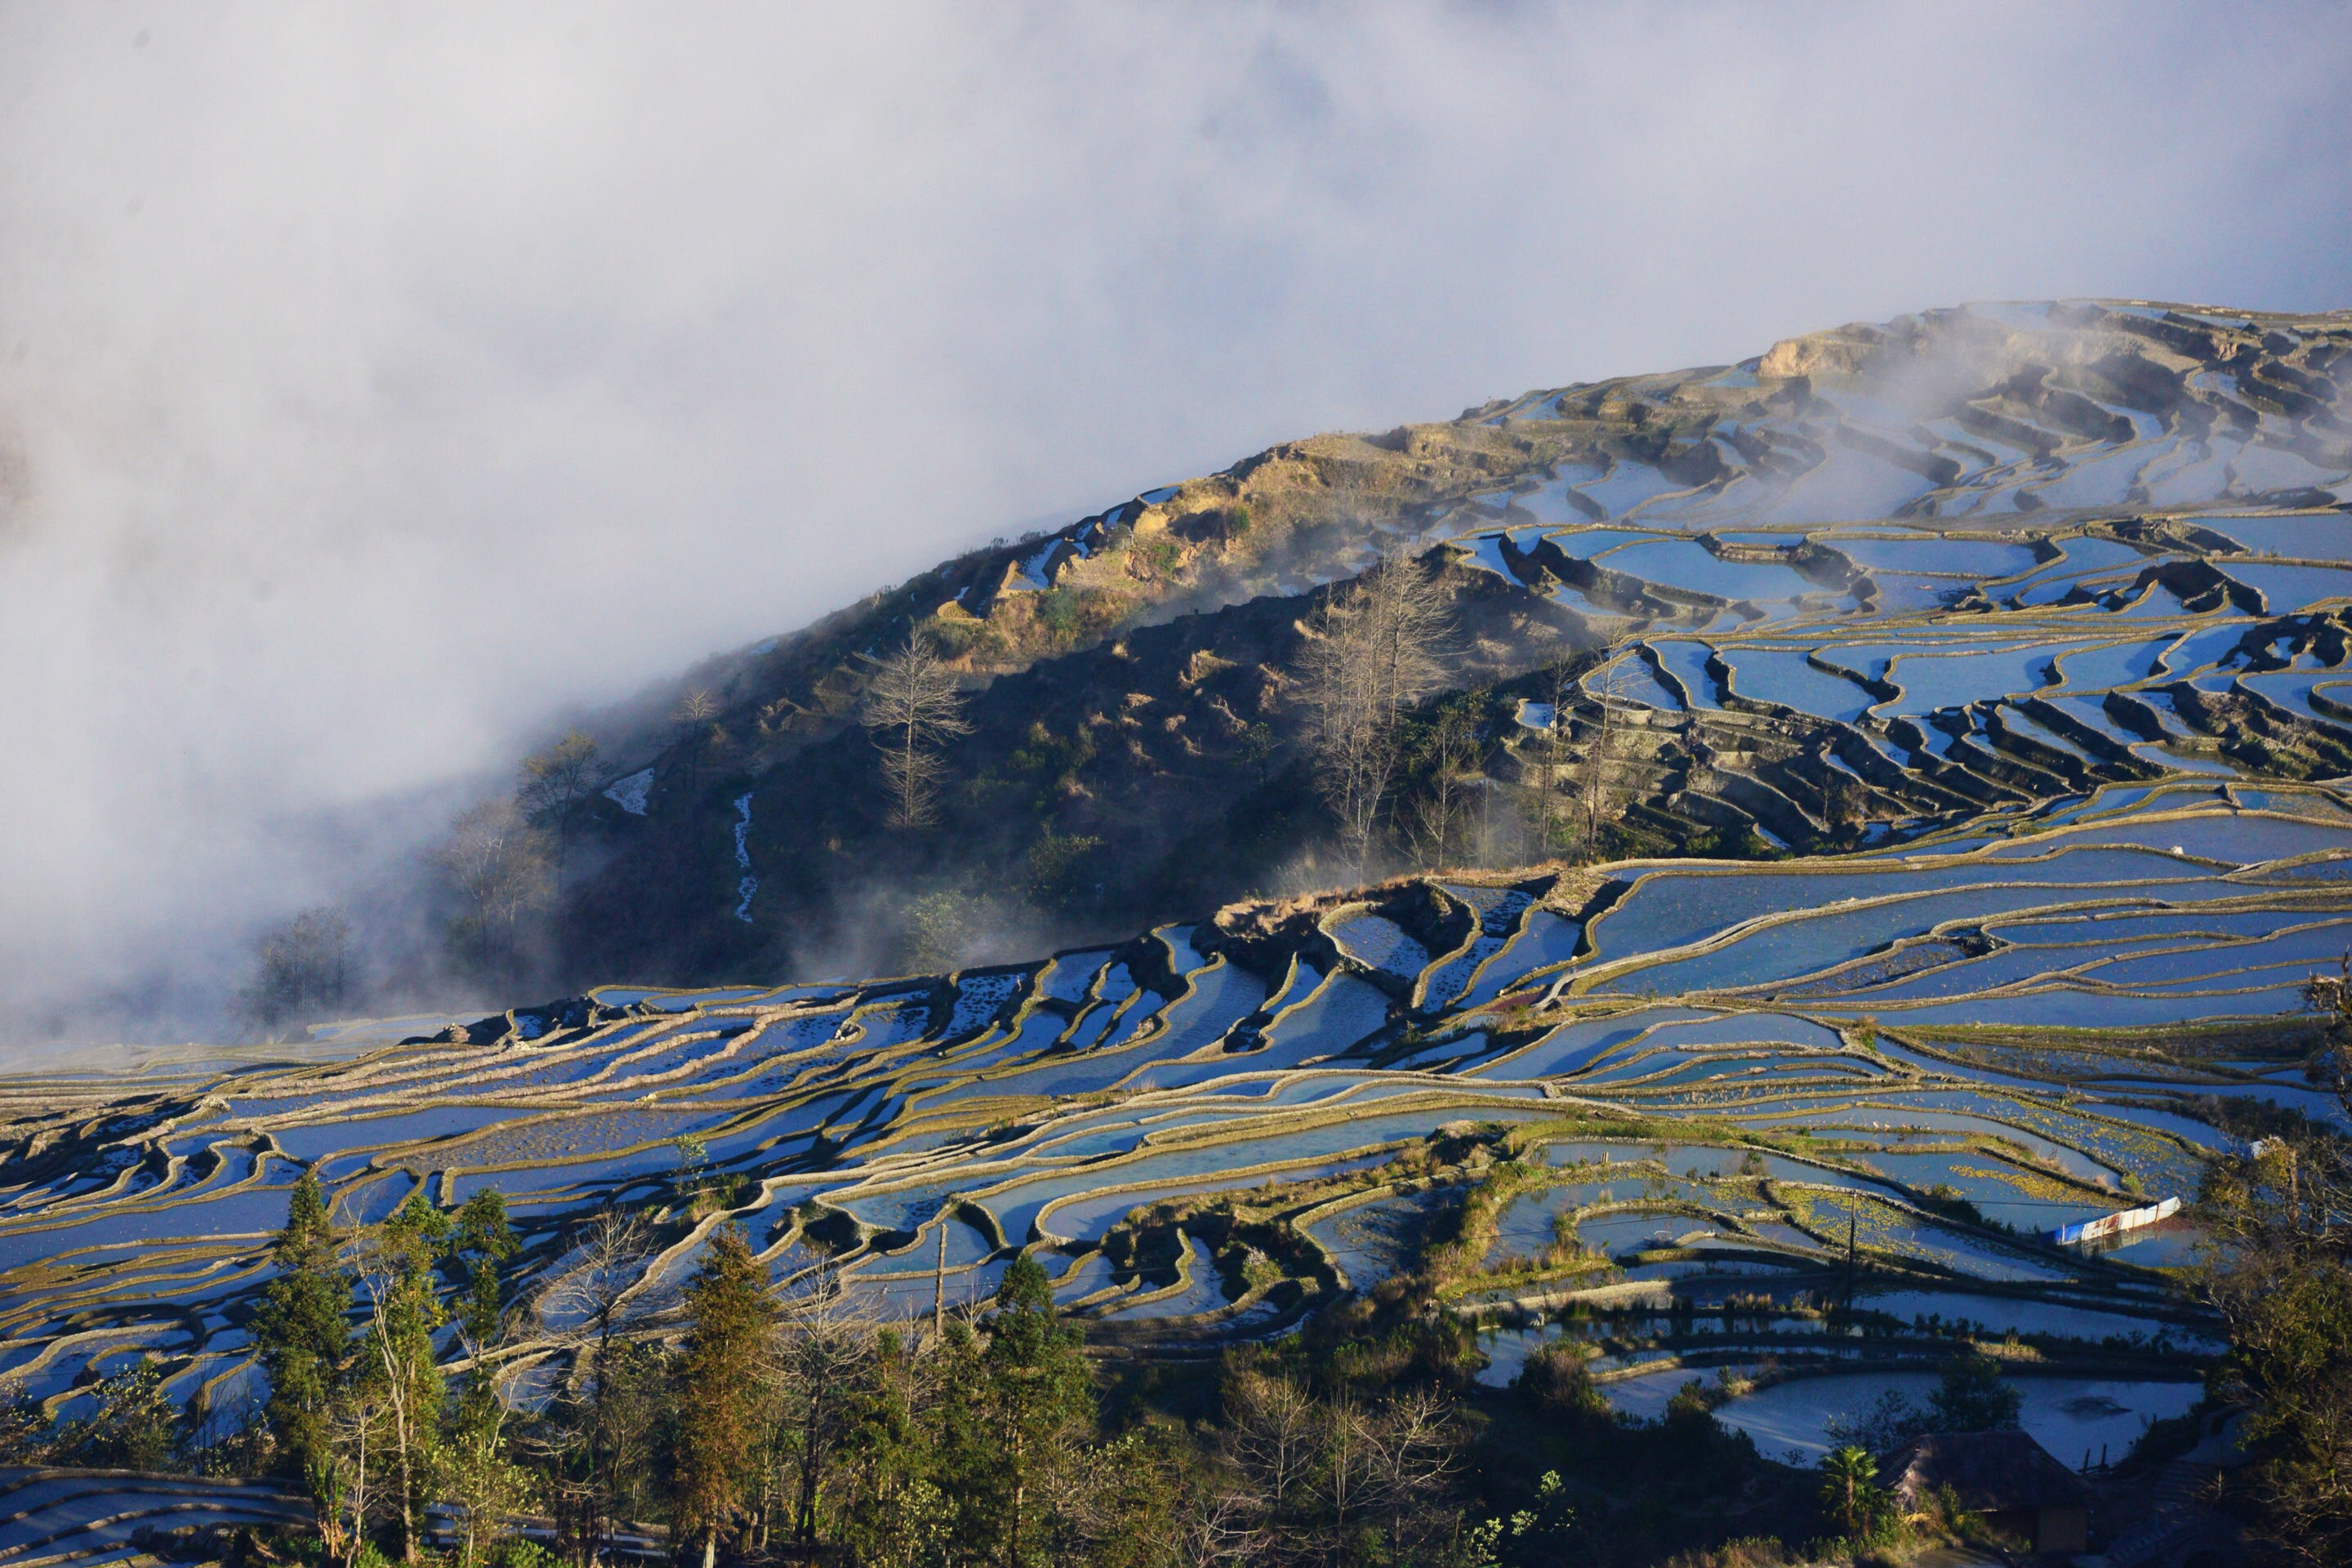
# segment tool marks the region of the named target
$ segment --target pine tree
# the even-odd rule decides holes
[[[754,1481],[759,1450],[769,1425],[776,1307],[766,1268],[755,1258],[740,1227],[730,1222],[712,1231],[701,1264],[685,1294],[688,1326],[676,1367],[677,1424],[672,1484],[680,1537],[700,1536],[704,1568],[712,1568],[720,1533],[735,1522]]]
[[[266,1414],[282,1471],[309,1480],[323,1504],[332,1454],[332,1408],[349,1358],[351,1335],[348,1321],[353,1283],[338,1258],[338,1245],[320,1181],[314,1173],[305,1172],[292,1191],[287,1225],[278,1236],[271,1258],[278,1274],[266,1289],[253,1325],[256,1352],[269,1378],[270,1394]]]
[[[965,1499],[967,1543],[1009,1568],[1051,1560],[1055,1521],[1040,1500],[1051,1490],[1045,1482],[1077,1458],[1077,1446],[1091,1430],[1095,1405],[1090,1371],[1078,1349],[1083,1335],[1060,1321],[1053,1302],[1051,1281],[1041,1263],[1024,1254],[1009,1265],[998,1289],[985,1348],[972,1357],[965,1383],[970,1396],[952,1400],[944,1435],[950,1492]]]

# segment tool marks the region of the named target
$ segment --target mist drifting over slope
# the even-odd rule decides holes
[[[986,536],[1065,517],[1307,431],[1427,418],[1535,384],[1740,357],[1793,331],[1970,298],[2128,294],[2303,309],[2352,302],[2352,129],[2335,100],[2352,61],[2344,6],[1866,9],[1183,6],[660,14],[572,5],[447,13],[0,5],[0,720],[16,750],[0,776],[0,1038],[205,1028],[259,921],[394,879],[446,813],[568,712],[618,698],[714,650],[789,627]]]

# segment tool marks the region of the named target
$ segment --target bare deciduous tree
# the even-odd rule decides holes
[[[1582,685],[1598,707],[1598,716],[1588,735],[1581,784],[1585,845],[1588,855],[1596,852],[1601,820],[1613,816],[1610,771],[1614,755],[1620,709],[1625,700],[1623,659],[1636,657],[1630,652],[1589,674]]]
[[[381,1402],[371,1386],[362,1384],[333,1405],[329,1415],[330,1450],[311,1479],[313,1490],[323,1500],[318,1515],[325,1554],[351,1568],[367,1538],[371,1510],[382,1505],[372,1486],[371,1445],[385,1419]]]
[[[887,821],[895,827],[921,827],[936,821],[936,798],[944,766],[938,749],[945,739],[968,732],[972,726],[961,715],[961,697],[956,676],[930,637],[917,631],[898,651],[877,660],[859,712],[860,722],[869,731],[881,755],[882,770],[890,799]]]
[[[1534,818],[1543,855],[1558,853],[1563,835],[1568,798],[1561,787],[1568,780],[1573,757],[1570,743],[1578,689],[1565,664],[1553,668],[1545,694],[1549,715],[1532,748],[1538,766],[1531,773],[1535,790]]]
[[[623,1383],[622,1336],[633,1322],[660,1314],[677,1302],[676,1288],[667,1279],[648,1281],[645,1270],[661,1248],[652,1225],[640,1215],[607,1208],[590,1220],[572,1252],[530,1305],[541,1335],[571,1351],[572,1377],[560,1397],[572,1418],[550,1424],[550,1434],[577,1450],[561,1468],[577,1488],[570,1499],[588,1557],[612,1554],[624,1474],[638,1467],[645,1456],[635,1451],[642,1424],[625,1419],[620,1408]]]
[[[595,740],[574,728],[541,752],[524,758],[515,800],[529,823],[551,836],[556,888],[562,890],[571,842],[583,809],[594,794],[600,759]]]
[[[1269,1513],[1280,1518],[1292,1505],[1297,1492],[1310,1480],[1320,1457],[1323,1438],[1319,1413],[1310,1396],[1287,1379],[1245,1373],[1234,1380],[1228,1395],[1227,1454],[1250,1479]]]
[[[391,1447],[403,1561],[414,1563],[417,1557],[424,1485],[436,1457],[438,1426],[446,1392],[433,1336],[446,1318],[435,1291],[433,1270],[438,1243],[447,1224],[419,1190],[361,1247],[356,1271],[365,1314],[361,1385],[383,1412]]]
[[[1174,1520],[1174,1534],[1170,1545],[1171,1559],[1181,1568],[1221,1568],[1225,1565],[1264,1562],[1269,1547],[1269,1532],[1257,1522],[1254,1502],[1224,1488],[1199,1488],[1186,1497]]]
[[[786,1300],[781,1322],[778,1363],[785,1426],[793,1436],[793,1455],[798,1472],[793,1512],[794,1539],[804,1547],[816,1542],[819,1499],[833,1456],[845,1436],[855,1411],[849,1396],[875,1356],[872,1325],[850,1310],[835,1270],[821,1264],[807,1284]]]
[[[1446,675],[1445,643],[1450,623],[1442,587],[1427,568],[1401,552],[1389,555],[1340,593],[1328,598],[1307,626],[1307,640],[1297,664],[1300,697],[1307,710],[1318,786],[1336,816],[1360,876],[1401,760],[1400,719],[1407,709],[1437,689]]]
[[[445,871],[464,909],[451,933],[485,970],[495,971],[511,965],[518,952],[524,916],[546,904],[550,894],[550,858],[545,836],[530,826],[512,800],[501,799],[482,803],[455,819],[449,837],[431,854],[434,861]]]
[[[1459,1441],[1444,1398],[1423,1388],[1397,1396],[1363,1426],[1370,1499],[1382,1516],[1391,1562],[1414,1561],[1412,1533],[1434,1521],[1440,1513],[1436,1507],[1454,1479]]]
[[[1321,1487],[1320,1507],[1333,1538],[1346,1542],[1360,1510],[1374,1501],[1378,1453],[1374,1418],[1349,1391],[1341,1390],[1323,1408],[1321,1462],[1318,1476]]]
[[[727,735],[718,722],[721,710],[719,703],[708,689],[698,688],[687,691],[670,715],[672,721],[677,726],[678,746],[688,767],[688,795],[692,795],[698,787],[700,772],[708,753],[726,743]]]
[[[339,910],[321,906],[303,910],[285,925],[265,935],[256,948],[256,975],[236,997],[240,1012],[268,1029],[343,1004],[352,993],[353,966],[348,922]]]

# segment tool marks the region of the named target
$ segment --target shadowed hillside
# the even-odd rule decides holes
[[[593,872],[569,889],[557,921],[560,972],[670,981],[917,965],[1114,932],[1255,892],[1352,879],[1315,773],[1297,670],[1307,627],[1336,590],[1387,553],[1420,559],[1448,601],[1444,684],[1473,731],[1478,832],[1448,845],[1448,859],[1496,865],[1601,853],[1753,853],[1879,841],[1975,811],[2148,776],[2199,755],[2289,778],[2352,773],[2352,743],[2300,682],[2257,678],[2342,658],[2343,626],[2302,606],[2319,582],[2248,558],[2333,562],[2352,437],[2341,407],[2352,322],[2088,302],[1949,310],[1790,340],[1741,364],[1549,390],[1470,410],[1455,422],[1286,443],[1212,476],[1155,489],[1056,531],[981,551],[698,674],[698,716],[607,747],[626,767],[591,814]],[[916,636],[937,646],[968,692],[969,733],[948,739],[936,823],[891,826],[877,750],[856,720],[878,660]],[[1370,869],[1426,860],[1410,824],[1443,694],[1410,716],[1406,762],[1383,800]],[[2245,681],[2147,682],[2190,672],[2181,646],[2134,666],[2111,639],[2165,615],[2197,638],[2198,665],[2242,666]],[[1957,684],[1901,678],[1959,672],[1944,644],[1979,634],[2038,650],[1975,659]],[[2211,513],[2311,518],[2229,535]]]

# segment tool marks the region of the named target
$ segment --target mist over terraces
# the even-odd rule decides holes
[[[2237,1536],[2210,1499],[2295,1380],[2222,1354],[2274,1300],[2245,1258],[2341,1268],[2305,1210],[2346,1191],[2343,954],[2352,946],[2352,321],[2109,300],[1956,308],[1788,340],[1741,363],[1546,390],[1376,435],[1318,436],[950,563],[805,629],[710,661],[658,708],[534,757],[520,796],[470,812],[442,854],[481,973],[520,986],[490,1009],[290,1026],[324,1007],[337,931],[314,920],[257,984],[293,1038],[0,1083],[0,1355],[22,1441],[80,1464],[133,1407],[191,1410],[166,1447],[215,1459],[288,1438],[285,1279],[325,1280],[329,1327],[385,1337],[395,1288],[444,1316],[406,1340],[474,1433],[526,1432],[551,1492],[617,1356],[667,1390],[760,1384],[817,1432],[821,1363],[922,1432],[942,1488],[965,1389],[1057,1388],[1052,1528],[1091,1552],[1147,1430],[1165,1531],[1233,1530],[1232,1561],[1400,1561],[1483,1529],[1492,1562],[1545,1563],[1603,1528],[1638,1562],[1754,1534],[1958,1538],[1982,1522],[1867,1503],[1873,1466],[1925,1435],[2018,1426],[2076,1478],[2063,1491],[2115,1562],[2162,1563]],[[436,1516],[453,1551],[463,1516],[583,1549],[855,1552],[873,1474],[843,1461],[795,1494],[709,1505],[675,1486],[644,1535],[604,1469],[542,1510],[520,1493]],[[0,1554],[68,1542],[130,1557],[138,1523],[194,1508],[226,1529],[341,1500],[147,1479],[113,1512],[52,1475],[0,1527]],[[792,1356],[702,1384],[728,1289]],[[1395,1472],[1386,1536],[1349,1535],[1346,1458],[1369,1444]],[[1267,1479],[1265,1431],[1312,1434],[1297,1490]],[[2209,1289],[2183,1275],[2203,1241],[2236,1249]],[[507,847],[534,833],[546,880],[515,882]],[[2242,1489],[2299,1475],[2273,1443]],[[1050,1527],[1011,1504],[1013,1552]]]

